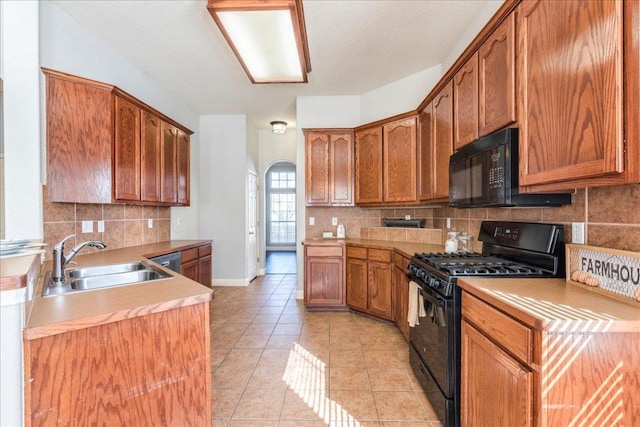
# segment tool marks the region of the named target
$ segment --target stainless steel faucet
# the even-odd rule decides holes
[[[53,267],[51,277],[51,281],[53,285],[63,285],[65,276],[64,271],[67,265],[68,265],[81,249],[87,246],[95,247],[101,249],[105,249],[106,245],[102,242],[98,241],[86,241],[81,243],[76,246],[66,255],[64,253],[64,245],[67,240],[75,236],[75,233],[66,237],[53,247]]]

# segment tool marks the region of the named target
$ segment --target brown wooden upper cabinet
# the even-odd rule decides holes
[[[478,119],[479,123],[478,136],[482,137],[516,122],[515,77],[515,17],[513,12],[500,24],[480,47],[478,53],[478,100],[479,104]]]
[[[454,148],[457,150],[470,143],[478,138],[478,55],[476,52],[456,74],[453,79],[454,110]]]
[[[47,164],[47,184],[50,202],[103,203],[130,203],[156,205],[189,205],[189,136],[192,132],[114,86],[43,68],[46,79]],[[171,129],[171,138],[167,136],[167,129]]]
[[[416,161],[417,153],[417,122],[414,116],[356,132],[355,152],[356,158],[356,193],[355,200],[357,204],[408,203],[415,203],[417,199]]]
[[[582,185],[574,181],[589,178],[601,178],[600,183],[626,182],[623,174],[625,170],[623,117],[625,113],[623,91],[623,7],[636,9],[635,21],[629,14],[630,25],[636,28],[635,39],[628,33],[628,42],[637,45],[637,5],[624,5],[631,2],[587,2],[523,1],[517,9],[520,83],[518,106],[520,127],[520,186],[533,186],[562,182],[553,189],[569,189],[588,184],[598,184],[598,180],[583,181]],[[637,92],[635,92],[635,115],[633,121],[638,122]],[[637,160],[637,139],[633,142]],[[638,59],[636,55],[635,64],[636,82]]]
[[[448,199],[449,189],[449,158],[453,151],[453,84],[451,81],[444,86],[419,115],[419,201],[442,201]]]
[[[306,206],[353,206],[354,171],[353,156],[354,156],[353,135],[352,129],[305,129],[305,152],[306,160],[305,164],[306,184]]]

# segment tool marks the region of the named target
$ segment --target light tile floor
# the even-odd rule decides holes
[[[211,305],[212,393],[213,426],[244,427],[294,426],[395,427],[435,427],[441,425],[414,377],[408,362],[408,346],[398,329],[394,325],[354,313],[306,311],[301,300],[295,300],[296,275],[268,275],[257,278],[248,287],[214,287],[215,297]]]

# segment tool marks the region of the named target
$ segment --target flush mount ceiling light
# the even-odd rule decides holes
[[[208,10],[235,54],[252,83],[307,83],[307,75],[311,70],[302,5],[302,0],[208,0]]]
[[[270,123],[272,127],[272,132],[278,134],[282,134],[286,133],[286,127],[287,123],[282,121],[272,121]]]

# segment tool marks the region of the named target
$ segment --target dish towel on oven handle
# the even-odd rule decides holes
[[[422,296],[420,292],[420,288],[418,284],[414,281],[410,281],[409,284],[408,314],[407,320],[410,327],[415,327],[413,326],[419,325],[419,317],[425,317],[427,314],[424,307],[424,301]]]

